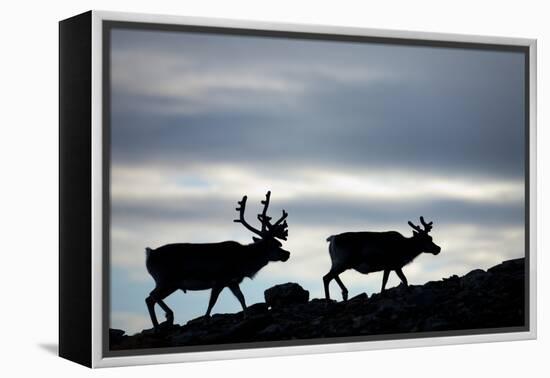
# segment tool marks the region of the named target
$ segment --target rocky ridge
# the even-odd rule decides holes
[[[455,276],[417,286],[400,286],[386,290],[385,294],[374,294],[369,298],[365,292],[345,302],[327,301],[323,299],[309,299],[309,292],[296,283],[289,283],[272,287],[265,292],[266,303],[256,303],[248,308],[244,317],[243,312],[231,314],[216,314],[209,318],[202,317],[191,320],[184,325],[175,325],[162,324],[159,332],[148,329],[131,336],[126,335],[123,330],[110,329],[110,346],[112,350],[271,341],[341,337],[367,335],[398,334],[420,332],[466,330],[489,328],[523,326],[525,318],[525,277],[524,258],[504,262],[487,270],[476,269],[461,277]]]

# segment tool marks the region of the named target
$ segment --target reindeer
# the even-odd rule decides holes
[[[420,253],[425,252],[435,255],[440,254],[441,248],[432,241],[432,237],[428,234],[432,228],[433,222],[426,223],[423,217],[419,217],[424,229],[408,220],[408,224],[413,228],[413,236],[408,238],[395,231],[381,232],[348,232],[331,236],[326,239],[329,243],[329,251],[332,263],[331,269],[323,278],[326,300],[330,299],[329,283],[334,278],[342,291],[342,297],[345,302],[348,297],[348,291],[340,279],[339,274],[349,269],[354,269],[360,273],[367,274],[372,272],[383,271],[382,288],[380,292],[384,293],[390,271],[394,270],[404,285],[408,286],[407,280],[402,271],[403,267],[413,261]]]
[[[271,223],[272,218],[267,215],[271,192],[267,191],[265,200],[260,202],[264,205],[263,212],[257,217],[261,224],[260,231],[247,223],[244,217],[247,199],[246,194],[238,204],[239,219],[233,220],[260,237],[253,237],[253,243],[246,245],[233,241],[203,244],[182,243],[178,244],[167,244],[156,249],[146,248],[146,268],[155,281],[156,286],[145,300],[154,328],[157,332],[159,327],[154,308],[156,302],[165,312],[166,324],[171,325],[174,320],[174,313],[163,300],[180,288],[185,294],[187,290],[202,290],[211,289],[210,297],[205,317],[209,317],[220,293],[227,286],[238,300],[245,312],[246,308],[245,297],[238,286],[245,277],[253,278],[265,265],[272,261],[287,261],[290,256],[289,252],[281,248],[282,244],[276,239],[287,240],[288,235],[287,212],[283,209],[282,216],[275,223]]]

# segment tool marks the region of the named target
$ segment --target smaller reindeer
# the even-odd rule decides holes
[[[334,278],[342,291],[342,295],[344,302],[348,297],[348,291],[340,279],[339,274],[349,269],[353,269],[364,274],[380,271],[384,271],[381,292],[384,292],[390,271],[394,270],[404,285],[408,285],[407,280],[402,271],[403,267],[413,261],[420,253],[425,252],[435,255],[440,254],[441,248],[432,241],[432,237],[428,234],[432,228],[433,222],[426,223],[423,217],[419,217],[424,229],[409,221],[408,224],[414,229],[412,237],[408,238],[395,231],[381,232],[349,232],[331,236],[327,238],[332,265],[331,269],[323,278],[324,287],[326,299],[330,299],[329,283]]]

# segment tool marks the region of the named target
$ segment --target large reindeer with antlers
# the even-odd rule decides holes
[[[367,274],[372,272],[383,271],[382,292],[384,292],[389,275],[393,269],[404,285],[408,285],[407,280],[402,271],[403,267],[413,261],[420,253],[425,252],[435,255],[440,254],[441,248],[434,243],[429,233],[431,231],[433,222],[426,223],[423,217],[419,217],[424,229],[409,221],[408,223],[413,229],[413,236],[408,238],[395,231],[381,232],[349,232],[331,236],[327,238],[332,265],[331,269],[323,278],[324,287],[326,299],[330,299],[329,284],[332,279],[336,280],[342,291],[343,301],[347,300],[348,292],[338,275],[349,269],[353,269],[361,273]]]
[[[271,223],[272,218],[267,215],[271,194],[268,190],[265,201],[261,201],[264,207],[261,214],[257,217],[261,224],[261,229],[256,229],[246,222],[244,216],[247,198],[246,194],[238,204],[239,218],[233,221],[241,224],[250,231],[259,236],[259,238],[253,237],[253,243],[246,245],[233,241],[203,244],[182,243],[165,245],[156,249],[146,248],[146,266],[148,271],[154,279],[156,284],[155,288],[146,299],[146,304],[155,330],[159,330],[159,326],[153,305],[158,304],[165,311],[167,324],[173,324],[174,317],[173,312],[163,300],[180,288],[184,293],[188,290],[211,290],[206,316],[210,316],[211,311],[221,291],[226,287],[230,289],[240,303],[244,312],[246,308],[245,297],[238,286],[245,277],[253,278],[257,273],[261,269],[271,261],[287,261],[290,256],[289,252],[281,248],[282,244],[277,239],[286,240],[288,235],[287,212],[283,209],[282,216],[275,223]]]

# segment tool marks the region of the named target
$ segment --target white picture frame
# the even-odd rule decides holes
[[[60,355],[90,367],[105,367],[195,361],[350,351],[534,339],[536,338],[536,226],[537,222],[536,163],[536,40],[530,39],[372,29],[329,26],[274,23],[207,18],[97,11],[91,11],[61,23],[60,74],[61,99],[60,112],[67,115],[60,119],[61,134],[66,133],[67,139],[61,138],[60,149],[70,150],[74,140],[67,132],[69,121],[86,120],[90,128],[88,133],[80,131],[78,136],[89,143],[89,148],[73,156],[74,167],[65,166],[66,174],[61,170],[61,196],[66,200],[60,203],[61,213],[61,236],[72,233],[72,237],[89,240],[88,250],[81,252],[70,249],[71,239],[60,245]],[[528,232],[526,243],[527,280],[528,324],[525,330],[514,332],[494,332],[457,335],[330,343],[312,343],[301,345],[222,349],[190,352],[141,353],[130,355],[112,355],[107,352],[105,313],[105,297],[107,289],[105,278],[105,248],[105,224],[109,207],[105,196],[106,160],[104,127],[105,117],[105,24],[114,22],[155,25],[184,26],[282,33],[362,37],[383,40],[399,40],[438,46],[457,44],[484,46],[510,46],[524,49],[528,63],[526,74],[526,116],[528,171],[526,182],[528,192],[526,228]],[[86,54],[81,57],[83,69],[90,68],[89,81],[64,72],[67,63],[64,59],[80,64],[75,56],[81,48]],[[72,169],[81,169],[88,161],[92,164],[80,174],[89,176],[89,192],[78,191],[70,184]],[[89,306],[80,307],[79,311],[89,311],[90,317],[75,323],[66,320],[78,316],[78,311],[74,309],[75,295],[82,295],[80,288],[88,289],[82,299],[89,300]],[[71,214],[69,208],[76,203],[90,204],[89,214]],[[76,82],[83,86],[77,95],[69,96],[70,86]],[[85,110],[78,114],[68,114],[75,106]],[[82,223],[74,222],[77,216],[88,217]],[[62,152],[60,165],[64,167],[64,156]]]

